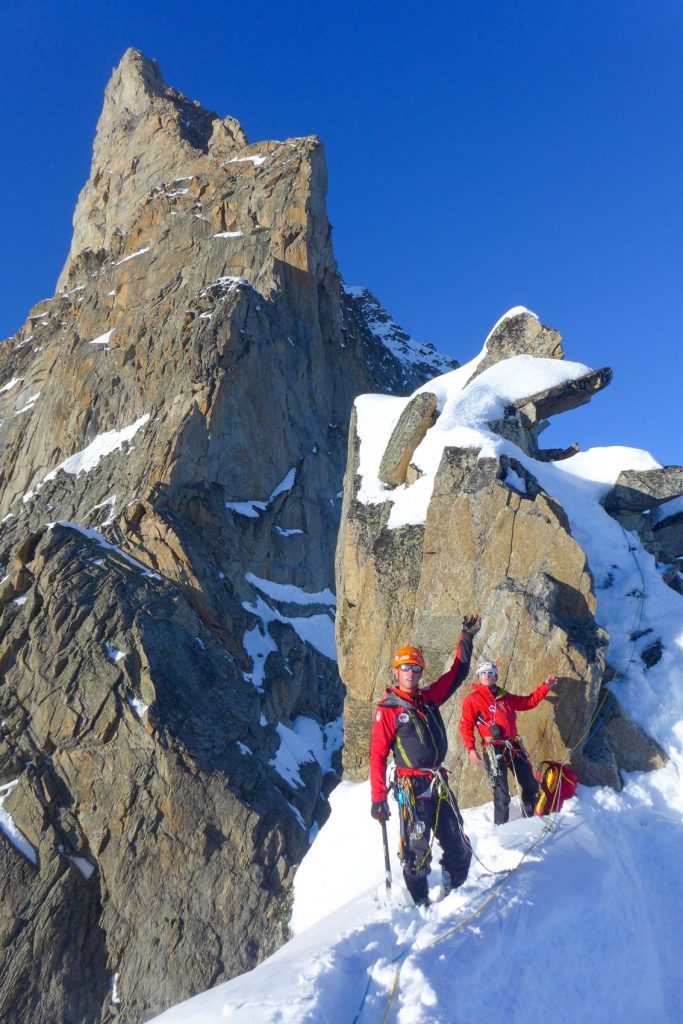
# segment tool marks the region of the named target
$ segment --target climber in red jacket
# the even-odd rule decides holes
[[[535,708],[557,684],[557,677],[551,676],[527,696],[512,694],[498,686],[498,669],[491,661],[482,661],[475,670],[479,682],[474,684],[471,691],[464,699],[461,713],[460,730],[471,764],[483,765],[482,757],[475,748],[474,725],[482,738],[487,771],[493,789],[494,825],[508,822],[510,798],[508,782],[508,769],[520,785],[523,816],[533,816],[538,787],[529,758],[517,733],[516,713]]]
[[[393,663],[394,685],[378,705],[374,718],[370,749],[371,815],[381,823],[390,817],[386,776],[387,758],[392,754],[396,765],[394,793],[399,803],[401,837],[400,858],[407,887],[416,905],[429,905],[427,876],[431,868],[431,833],[435,835],[442,849],[443,887],[445,895],[467,879],[472,852],[455,798],[448,786],[445,770],[441,766],[447,752],[446,730],[439,708],[464,681],[469,671],[473,639],[481,624],[479,615],[467,615],[464,620],[452,668],[422,691],[419,686],[425,662],[420,648],[402,647],[397,651]]]

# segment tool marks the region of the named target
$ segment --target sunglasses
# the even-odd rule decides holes
[[[498,673],[496,671],[492,670],[484,670],[486,671],[479,672],[478,675],[480,676],[497,677]]]
[[[421,667],[414,665],[399,665],[399,670],[403,672],[410,672],[419,674],[423,671]]]

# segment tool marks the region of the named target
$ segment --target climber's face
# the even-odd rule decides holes
[[[419,686],[421,679],[423,670],[420,666],[411,664],[406,664],[393,669],[393,675],[398,689],[408,693],[413,693]]]

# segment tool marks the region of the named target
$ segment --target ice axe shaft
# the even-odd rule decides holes
[[[392,878],[386,821],[382,821],[381,824],[385,866],[385,882],[387,898],[389,901],[391,897]]]

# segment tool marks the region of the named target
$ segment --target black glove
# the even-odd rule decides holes
[[[473,636],[481,629],[481,617],[477,614],[464,615],[462,626],[462,631],[468,633]]]
[[[390,817],[390,812],[388,803],[385,799],[381,801],[376,801],[371,803],[371,816],[376,820],[380,822],[386,822]]]

